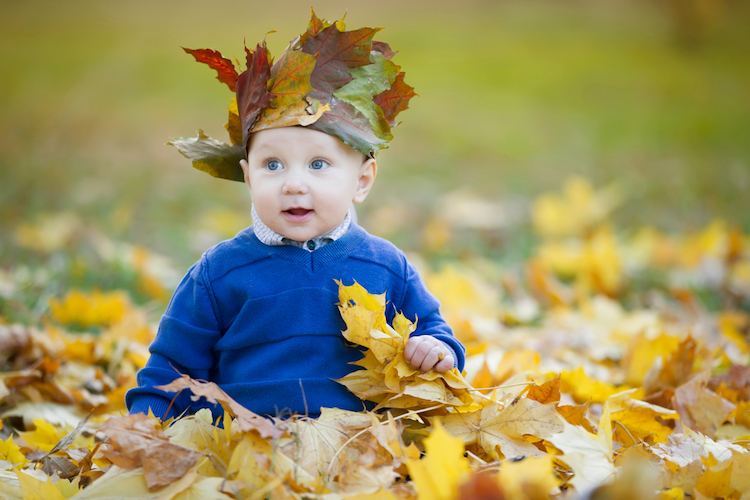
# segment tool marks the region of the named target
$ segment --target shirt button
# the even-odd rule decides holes
[[[314,250],[316,246],[315,242],[313,240],[309,240],[307,243],[307,246],[310,251]]]

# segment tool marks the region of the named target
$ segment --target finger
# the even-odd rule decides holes
[[[406,358],[413,368],[421,369],[421,365],[422,365],[426,356],[432,347],[426,338],[416,338],[413,343],[414,349],[411,354],[410,358]]]
[[[453,368],[455,361],[451,354],[447,354],[443,359],[438,361],[434,368],[438,372],[444,372],[449,370]]]
[[[410,338],[407,342],[405,346],[404,353],[404,358],[409,362],[411,362],[413,355],[420,343],[420,339],[414,338]]]
[[[423,360],[420,366],[421,373],[425,373],[432,369],[439,361],[440,354],[442,354],[440,347],[434,346],[428,351]]]

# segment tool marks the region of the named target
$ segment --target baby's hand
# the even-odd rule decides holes
[[[454,358],[449,349],[439,340],[428,335],[412,337],[407,341],[404,352],[405,359],[414,367],[425,373],[434,368],[438,372],[444,372],[453,368],[454,364]]]

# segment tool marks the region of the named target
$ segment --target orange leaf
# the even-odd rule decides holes
[[[561,380],[559,375],[554,379],[546,382],[540,386],[533,384],[529,389],[526,396],[530,399],[535,400],[543,404],[560,401],[560,392]]]

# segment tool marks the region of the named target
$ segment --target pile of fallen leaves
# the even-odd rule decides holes
[[[594,191],[586,182],[578,180],[536,202],[531,216],[542,242],[527,261],[513,268],[478,258],[423,272],[429,288],[440,298],[444,315],[467,348],[466,372],[421,373],[404,362],[403,346],[415,327],[414,319],[397,315],[391,325],[385,321],[385,296],[372,295],[358,285],[340,286],[339,309],[347,325],[344,337],[366,349],[358,370],[339,381],[360,397],[377,403],[372,413],[324,409],[320,418],[263,419],[235,403],[214,384],[182,378],[170,383],[169,390],[185,390],[223,404],[225,417],[216,423],[208,411],[166,422],[142,415],[127,416],[122,398],[147,358],[154,327],[124,293],[71,291],[51,301],[41,327],[0,323],[0,434],[0,497],[5,499],[136,498],[164,499],[357,498],[527,498],[750,498],[750,236],[719,221],[694,234],[668,235],[650,227],[628,235],[614,231],[607,217],[619,201],[614,191]],[[70,325],[95,333],[69,333]]]

